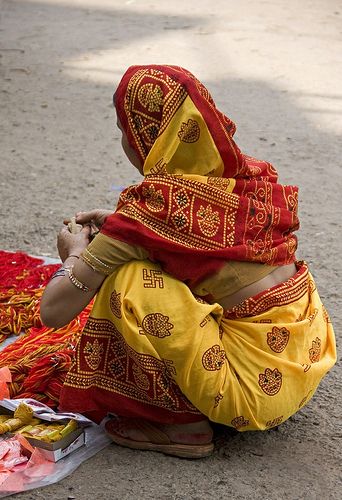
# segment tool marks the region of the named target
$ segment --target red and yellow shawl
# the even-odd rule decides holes
[[[256,262],[271,265],[284,265],[294,261],[297,240],[293,233],[299,226],[297,214],[297,187],[280,185],[277,181],[277,172],[269,162],[257,160],[242,153],[232,138],[236,128],[230,119],[218,110],[207,89],[188,71],[179,66],[131,66],[124,75],[114,96],[114,100],[118,118],[131,146],[143,163],[144,180],[140,184],[129,187],[121,194],[116,212],[108,217],[102,229],[103,234],[130,244],[141,246],[148,250],[150,259],[159,262],[167,272],[181,280],[193,285],[215,272],[228,260]]]

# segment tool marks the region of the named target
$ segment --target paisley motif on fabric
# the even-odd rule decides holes
[[[116,292],[116,290],[115,290],[111,293],[110,300],[110,308],[113,313],[116,317],[120,319],[122,317],[121,306],[121,294]]]
[[[208,177],[207,183],[212,186],[223,191],[227,191],[227,190],[231,183],[231,180],[226,178],[216,177]]]
[[[101,362],[101,361],[104,351],[103,345],[99,343],[100,342],[96,339],[92,342],[87,342],[84,348],[83,352],[85,360],[89,367],[93,370],[97,370]]]
[[[197,215],[199,226],[202,232],[207,236],[211,237],[215,236],[219,228],[220,224],[220,219],[218,211],[213,211],[211,206],[207,204],[207,207],[201,206],[199,210],[197,211]]]
[[[183,122],[179,131],[178,134],[179,139],[183,142],[188,143],[192,143],[197,142],[200,136],[200,129],[198,123],[194,120],[190,119],[185,123]]]
[[[148,188],[143,188],[142,193],[145,198],[145,201],[147,208],[153,212],[159,212],[164,209],[165,205],[165,200],[164,198],[161,190],[156,190],[154,185],[152,184],[147,187]]]
[[[141,86],[138,92],[138,98],[141,104],[150,112],[159,112],[160,108],[163,104],[163,92],[161,88],[158,84],[146,83]]]
[[[219,345],[214,345],[205,352],[202,357],[202,363],[204,368],[209,371],[213,371],[220,370],[224,364],[226,360],[226,354],[224,350],[221,350]]]
[[[265,372],[259,375],[259,385],[261,388],[267,395],[272,396],[276,395],[280,391],[282,384],[282,375],[277,368],[273,370],[269,368],[266,368]]]
[[[137,365],[133,364],[132,368],[133,372],[133,376],[135,381],[137,385],[140,389],[148,391],[150,387],[149,379],[148,379],[147,375],[143,373],[142,369]]]
[[[169,317],[164,315],[160,313],[152,313],[145,316],[142,322],[142,330],[138,333],[144,334],[148,334],[156,337],[163,338],[171,335],[170,331],[174,328],[173,324],[169,322]]]
[[[273,327],[271,332],[267,332],[267,343],[271,349],[275,352],[280,353],[285,349],[288,343],[290,335],[290,332],[284,327],[279,328],[277,327]]]
[[[242,416],[238,416],[231,420],[231,425],[237,430],[247,426],[250,424],[250,421],[243,416],[241,415]]]
[[[320,338],[316,337],[316,339],[312,341],[312,346],[309,350],[309,358],[312,364],[313,363],[317,362],[320,360],[321,350],[321,342]]]

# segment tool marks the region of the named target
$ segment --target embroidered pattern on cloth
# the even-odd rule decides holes
[[[189,119],[186,123],[182,123],[180,131],[178,132],[178,136],[181,141],[189,143],[192,143],[197,142],[200,136],[200,128],[196,121],[191,119]]]
[[[175,326],[169,321],[169,317],[164,315],[160,313],[153,313],[146,315],[143,319],[141,327],[143,329],[138,332],[141,334],[147,334],[155,336],[161,338],[171,335],[171,331]]]
[[[145,158],[147,154],[147,150],[154,142],[157,137],[168,125],[175,112],[185,99],[187,92],[181,84],[162,72],[156,69],[139,69],[130,80],[128,84],[124,101],[124,106],[131,119],[129,125],[130,131],[141,156]],[[161,110],[163,114],[161,119]]]
[[[312,346],[309,350],[309,356],[311,363],[315,363],[319,361],[321,353],[321,341],[319,337],[316,337],[315,340],[312,341]]]
[[[270,420],[266,422],[266,426],[267,428],[271,428],[276,426],[280,424],[281,423],[283,419],[283,415],[277,417],[272,420]]]
[[[222,316],[222,308],[193,296],[185,284],[163,272],[163,287],[145,288],[144,272],[150,276],[152,270],[157,271],[159,267],[147,261],[134,261],[121,267],[107,279],[96,300],[92,313],[77,348],[76,361],[68,375],[63,389],[60,406],[67,411],[95,411],[102,409],[124,416],[144,418],[166,423],[191,421],[205,415],[212,421],[232,426],[241,431],[263,429],[277,425],[281,416],[283,422],[313,395],[321,378],[335,362],[336,354],[333,331],[324,318],[318,292],[308,294],[308,281],[312,279],[305,264],[298,264],[296,275],[286,285],[278,285],[273,291],[281,290],[280,298],[286,304],[240,320],[231,320]],[[121,300],[125,305],[125,314],[118,320],[110,306],[110,297],[114,290],[121,295]],[[292,289],[300,291],[303,276],[306,283],[306,293],[293,303]],[[311,325],[307,318],[316,308],[319,312]],[[305,316],[301,322],[296,322],[299,314]],[[247,361],[243,363],[241,351]],[[269,289],[262,294],[268,295]]]
[[[290,335],[290,332],[284,327],[280,328],[276,327],[273,327],[271,332],[267,332],[267,342],[270,348],[275,352],[279,353],[283,351],[286,347],[288,343]]]
[[[111,293],[110,300],[110,307],[113,313],[116,317],[120,319],[122,317],[121,306],[121,294],[116,292],[116,290],[115,290]]]
[[[119,120],[131,146],[140,158],[145,178],[139,185],[127,188],[121,195],[116,212],[107,218],[100,232],[106,235],[149,250],[151,260],[164,263],[164,269],[179,280],[190,282],[201,280],[200,271],[206,269],[206,273],[218,271],[225,259],[265,263],[271,265],[283,265],[294,261],[297,240],[293,233],[298,227],[297,206],[297,187],[277,184],[277,170],[269,163],[243,154],[233,140],[235,125],[230,119],[218,110],[207,89],[188,71],[179,66],[131,66],[124,75],[115,93],[114,100]],[[189,258],[186,270],[182,264],[182,249],[186,249]],[[165,247],[169,253],[165,257]]]
[[[129,204],[125,203],[126,193],[123,194],[124,200],[120,199],[117,212],[133,219],[138,220],[157,234],[170,241],[174,241],[190,248],[207,249],[223,248],[234,245],[234,233],[235,219],[239,201],[236,195],[220,191],[200,183],[192,182],[190,187],[186,187],[181,179],[170,178],[170,176],[153,177],[153,182],[149,180],[150,188],[143,188],[141,197],[133,187],[130,191],[131,199]],[[168,211],[151,209],[151,193],[158,193],[158,198],[169,199],[169,206]]]
[[[248,299],[226,311],[225,317],[231,319],[241,318],[249,316],[255,316],[272,308],[290,304],[295,302],[305,295],[308,290],[308,269],[306,263],[299,263],[301,267],[300,271],[296,277],[291,278],[284,283],[268,290],[254,297]]]
[[[178,387],[169,377],[170,361],[168,369],[163,361],[152,356],[136,352],[126,343],[123,337],[111,321],[103,319],[95,319],[90,317],[84,329],[73,365],[66,378],[65,386],[83,389],[95,388],[99,390],[108,391],[114,395],[116,393],[144,403],[150,403],[157,407],[164,408],[176,412],[191,412],[198,413],[197,409],[183,396]]]
[[[232,426],[233,427],[238,430],[249,425],[250,423],[250,421],[243,416],[242,415],[240,416],[236,417],[230,421]]]
[[[204,368],[209,371],[213,371],[221,369],[226,360],[226,354],[224,350],[221,350],[219,345],[214,345],[205,352],[202,357],[202,363]]]
[[[162,275],[162,271],[158,270],[150,269],[143,269],[143,281],[145,281],[144,285],[144,288],[164,288],[164,281]]]
[[[269,368],[266,368],[265,372],[259,375],[259,384],[261,388],[267,395],[272,396],[276,395],[280,391],[282,384],[282,375],[277,368],[273,370]]]

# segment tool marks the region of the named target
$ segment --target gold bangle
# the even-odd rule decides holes
[[[77,279],[73,273],[73,266],[69,267],[71,268],[66,268],[68,273],[69,278],[71,282],[75,287],[84,292],[89,292],[94,290],[95,289],[91,289],[87,286]]]

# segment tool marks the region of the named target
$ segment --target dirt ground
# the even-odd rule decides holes
[[[112,106],[112,94],[121,75],[130,64],[165,63],[181,65],[193,71],[209,87],[218,105],[238,124],[237,142],[246,153],[271,161],[277,167],[282,182],[299,184],[301,226],[298,256],[309,262],[339,337],[341,330],[341,232],[342,228],[341,187],[342,77],[341,64],[342,4],[340,0],[186,0],[161,1],[155,0],[0,0],[1,25],[0,30],[1,113],[0,248],[6,250],[23,250],[32,254],[56,257],[55,237],[63,219],[80,209],[113,207],[123,186],[139,181],[140,175],[124,160]],[[58,484],[17,495],[18,499],[164,499],[334,499],[341,498],[341,370],[336,366],[322,383],[315,397],[303,410],[276,430],[262,433],[239,433],[218,428],[217,449],[212,457],[201,461],[187,461],[151,453],[137,452],[111,445]]]

